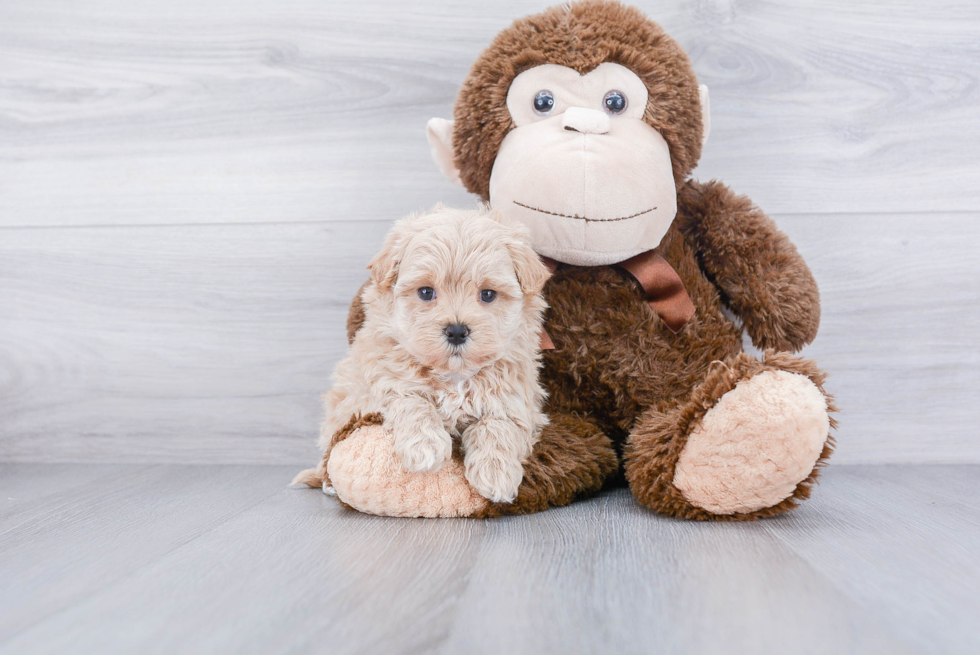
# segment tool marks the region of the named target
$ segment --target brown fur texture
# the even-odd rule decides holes
[[[809,497],[818,475],[818,470],[823,467],[833,451],[833,437],[828,437],[815,469],[796,488],[790,496],[776,505],[753,512],[722,515],[711,513],[688,502],[673,484],[675,465],[691,431],[724,394],[733,389],[738,383],[764,371],[786,371],[805,375],[826,395],[823,385],[826,376],[810,361],[784,353],[768,351],[762,362],[743,353],[713,364],[706,378],[694,391],[688,400],[665,413],[653,408],[646,411],[639,419],[626,448],[626,477],[634,494],[641,503],[658,512],[685,519],[734,521],[771,517],[796,507],[799,501]],[[829,411],[836,411],[831,398],[827,395]],[[837,424],[831,418],[831,427]]]
[[[486,512],[473,517],[478,518],[531,513],[569,504],[578,498],[597,493],[606,481],[618,468],[618,459],[611,442],[596,425],[576,416],[551,414],[551,424],[546,426],[530,457],[524,464],[524,477],[517,497],[513,503],[495,503],[490,505]]]
[[[749,335],[759,348],[796,352],[815,338],[820,322],[820,300],[818,288],[808,268],[789,239],[775,228],[775,224],[745,196],[739,196],[719,182],[710,182],[703,185],[694,183],[684,185],[679,192],[679,204],[684,210],[674,222],[697,247],[699,263],[708,277],[722,292],[722,299],[742,320]]]
[[[625,461],[625,476],[633,493],[642,504],[669,516],[702,520],[755,520],[788,511],[808,496],[834,445],[829,434],[814,470],[782,502],[750,513],[714,514],[689,503],[673,484],[676,463],[698,421],[735,385],[765,371],[784,371],[808,377],[826,397],[828,411],[834,411],[833,399],[824,391],[824,375],[813,363],[792,355],[815,338],[820,319],[819,292],[811,273],[794,246],[759,209],[718,182],[700,183],[686,180],[700,157],[702,129],[697,82],[685,53],[655,24],[636,10],[611,1],[587,0],[519,20],[499,35],[475,63],[455,105],[455,161],[467,189],[487,199],[489,177],[500,143],[513,125],[505,103],[510,82],[522,71],[547,62],[567,66],[584,74],[606,60],[627,66],[646,82],[650,92],[644,120],[660,132],[669,145],[678,192],[678,213],[658,250],[678,273],[696,309],[693,318],[675,335],[648,305],[636,280],[617,267],[560,267],[545,286],[546,328],[556,348],[544,353],[541,380],[550,397],[546,410],[552,422],[527,464],[525,479],[513,506],[492,505],[485,516],[539,511],[594,492],[618,476],[617,460]],[[774,349],[760,362],[742,352],[742,326],[758,347]],[[359,310],[356,299],[351,312],[353,332]],[[726,307],[740,318],[741,326],[726,316]]]
[[[363,326],[365,319],[365,309],[361,299],[363,293],[366,287],[371,283],[368,279],[360,288],[354,298],[350,306],[346,322],[346,331],[349,344],[353,344],[357,331]]]
[[[662,29],[637,9],[615,2],[587,0],[569,5],[561,5],[519,20],[500,33],[474,63],[460,92],[454,109],[455,127],[453,145],[461,179],[468,190],[489,201],[490,172],[504,137],[514,126],[506,105],[507,94],[513,79],[526,70],[542,64],[558,64],[586,74],[604,62],[616,63],[631,69],[646,84],[649,94],[644,120],[662,135],[670,147],[675,181],[679,187],[694,169],[700,156],[702,140],[702,119],[697,81],[685,52]]]
[[[542,382],[551,396],[546,407],[551,423],[526,465],[525,480],[513,506],[493,505],[486,516],[530,512],[561,505],[596,491],[616,472],[611,456],[626,454],[626,478],[639,501],[656,511],[683,518],[732,521],[765,518],[791,509],[810,494],[819,472],[834,448],[830,437],[815,469],[788,498],[773,507],[746,514],[716,515],[690,505],[673,485],[673,467],[697,419],[738,382],[765,370],[783,370],[808,376],[823,392],[824,375],[813,363],[783,352],[770,352],[762,363],[742,352],[741,329],[726,316],[722,306],[739,304],[749,334],[758,342],[778,336],[777,344],[787,351],[799,350],[814,337],[819,320],[819,296],[814,279],[794,247],[763,213],[719,183],[688,183],[680,190],[678,215],[659,250],[680,276],[696,308],[696,314],[678,334],[672,333],[649,307],[636,280],[616,267],[559,267],[543,291],[550,306],[545,323],[556,349],[545,352]],[[743,275],[725,291],[712,281],[723,277],[725,260],[742,269]],[[784,311],[772,311],[758,299],[779,300]],[[360,312],[356,298],[350,314]],[[701,262],[714,263],[716,273]],[[836,410],[828,394],[828,410]]]

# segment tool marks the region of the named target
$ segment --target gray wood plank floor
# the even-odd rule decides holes
[[[813,500],[792,515],[753,524],[703,524],[663,519],[639,507],[625,489],[537,515],[488,521],[387,519],[348,512],[315,490],[286,489],[291,467],[26,465],[0,465],[0,653],[417,653],[871,653],[975,653],[980,647],[980,466],[840,466],[829,468]]]

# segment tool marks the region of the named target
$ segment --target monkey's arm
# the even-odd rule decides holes
[[[778,230],[773,221],[746,197],[737,195],[721,183],[714,181],[703,184],[692,181],[683,186],[678,195],[678,218],[682,232],[694,243],[699,255],[700,265],[721,291],[729,307],[742,318],[744,325],[754,344],[759,347],[795,352],[814,340],[818,329],[820,317],[819,291],[810,270],[790,240]]]

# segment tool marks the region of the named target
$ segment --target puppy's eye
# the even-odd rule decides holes
[[[542,115],[548,114],[554,108],[555,100],[554,95],[549,90],[540,90],[534,98],[533,104],[535,112]]]
[[[486,289],[480,291],[480,300],[484,303],[490,304],[495,300],[497,296],[497,292],[493,290]]]
[[[431,287],[422,287],[417,290],[417,294],[420,299],[426,302],[432,301],[435,297],[435,290]]]
[[[603,100],[604,109],[611,114],[619,114],[626,110],[628,102],[626,96],[621,92],[617,90],[610,90],[605,96]]]

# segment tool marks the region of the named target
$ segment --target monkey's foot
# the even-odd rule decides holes
[[[786,353],[768,352],[761,361],[743,353],[717,363],[687,399],[664,412],[657,408],[647,409],[632,430],[625,451],[626,477],[638,502],[664,515],[697,520],[738,521],[772,517],[790,510],[809,497],[820,469],[833,452],[833,440],[828,431],[836,425],[831,415],[836,409],[823,388],[825,376],[813,362]]]
[[[391,434],[380,425],[368,425],[359,428],[333,447],[326,467],[329,479],[339,500],[356,510],[375,515],[406,517],[466,517],[487,512],[490,503],[471,488],[466,480],[463,463],[457,456],[449,460],[437,472],[417,473],[407,471],[394,453],[394,440]]]
[[[827,398],[808,376],[783,370],[766,370],[741,381],[717,401],[690,433],[676,464],[673,483],[689,503],[715,514],[749,513],[774,506],[791,496],[799,484],[810,476],[827,442],[830,426]]]

